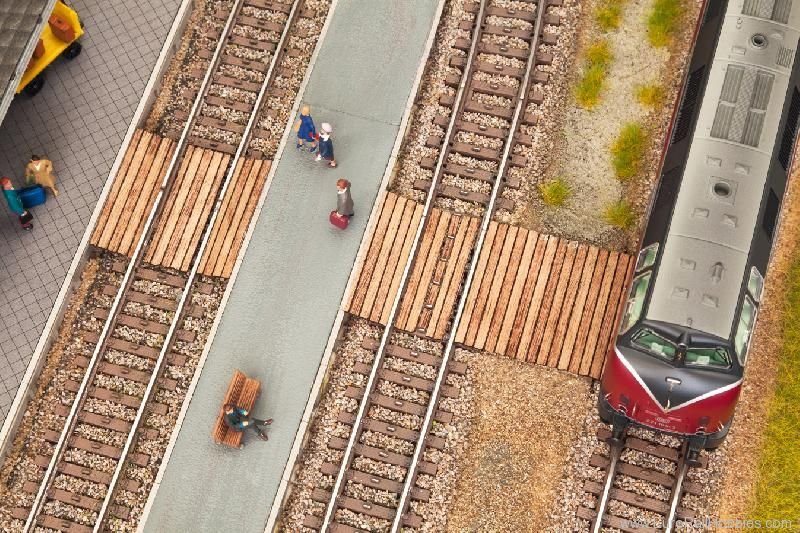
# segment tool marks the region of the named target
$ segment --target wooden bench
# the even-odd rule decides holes
[[[224,422],[224,406],[229,403],[246,410],[251,411],[260,393],[261,385],[260,381],[248,377],[242,372],[236,369],[230,383],[213,429],[212,434],[215,443],[231,447],[238,448],[242,448],[242,440],[244,432],[231,430]]]

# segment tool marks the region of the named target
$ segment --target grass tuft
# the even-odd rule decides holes
[[[539,190],[541,194],[543,202],[547,205],[553,207],[559,207],[563,205],[571,195],[572,192],[570,187],[562,177],[560,177],[543,184],[539,184]]]
[[[620,23],[622,12],[622,8],[625,0],[607,0],[604,5],[598,7],[595,12],[595,19],[601,31],[608,32],[618,28]]]
[[[636,215],[628,202],[623,199],[607,206],[603,214],[603,217],[606,222],[611,225],[624,230],[632,227],[636,220]]]
[[[599,102],[601,93],[604,87],[609,67],[613,59],[613,55],[607,42],[602,40],[591,45],[584,53],[585,65],[584,75],[578,83],[575,89],[575,95],[579,105],[586,109],[593,109]]]
[[[659,85],[654,84],[652,85],[644,85],[637,88],[636,92],[637,100],[644,106],[648,108],[655,109],[659,107],[663,104],[665,97],[665,92],[663,87]]]
[[[612,159],[612,163],[616,175],[619,179],[626,180],[635,176],[639,171],[645,154],[646,142],[646,138],[643,129],[639,123],[627,123],[622,129],[617,139],[611,147]]]
[[[781,353],[776,376],[775,393],[769,404],[765,422],[764,441],[756,474],[754,505],[748,518],[765,520],[770,519],[800,517],[800,446],[796,445],[800,430],[800,355],[800,258],[795,258],[788,277],[789,287],[786,297],[785,314],[782,319],[783,333]]]
[[[652,10],[647,20],[649,43],[655,47],[666,47],[671,43],[675,34],[679,28],[679,24],[685,8],[683,0],[656,0]]]

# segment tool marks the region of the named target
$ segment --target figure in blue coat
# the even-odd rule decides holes
[[[301,109],[300,117],[295,124],[295,129],[297,133],[297,151],[302,150],[306,143],[310,143],[309,152],[314,153],[317,147],[316,141],[317,139],[317,132],[312,118],[310,114],[310,106],[304,105]]]
[[[244,409],[229,403],[223,406],[224,418],[225,425],[234,431],[241,432],[248,428],[254,431],[264,440],[268,440],[268,435],[258,426],[267,426],[272,424],[272,419],[260,420],[252,417],[248,411]]]
[[[2,177],[0,181],[6,201],[10,210],[17,215],[24,230],[31,230],[33,227],[32,221],[33,217],[31,213],[25,209],[18,192],[15,189],[11,181],[8,177]]]

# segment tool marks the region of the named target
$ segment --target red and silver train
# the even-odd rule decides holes
[[[796,54],[800,32],[800,0],[707,0],[669,144],[616,342],[607,358],[601,381],[599,411],[602,419],[613,424],[616,439],[629,423],[689,438],[692,455],[703,448],[716,448],[729,432],[740,393],[750,337],[756,321],[792,158],[800,108],[800,76]]]

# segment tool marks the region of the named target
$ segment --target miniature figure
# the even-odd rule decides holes
[[[345,179],[339,179],[337,182],[337,206],[336,211],[338,215],[350,218],[354,216],[354,206],[350,191],[350,182]]]
[[[301,113],[300,117],[295,124],[294,128],[297,133],[297,145],[296,147],[298,151],[304,148],[306,142],[310,143],[309,153],[315,153],[317,146],[316,142],[317,136],[316,129],[312,118],[310,114],[310,107],[306,105],[301,108]]]
[[[319,148],[319,152],[316,158],[316,162],[325,159],[328,163],[328,167],[336,167],[336,162],[334,158],[333,142],[331,138],[332,132],[332,126],[328,123],[322,123],[321,128],[320,139],[318,144]]]
[[[33,227],[32,221],[33,217],[29,211],[25,209],[18,193],[15,189],[11,181],[8,177],[2,177],[0,180],[0,185],[2,185],[4,195],[10,210],[18,216],[21,225],[24,230],[31,230]]]
[[[27,165],[25,171],[25,175],[27,183],[34,182],[50,190],[54,196],[58,196],[58,192],[55,186],[56,178],[53,172],[53,166],[51,161],[40,157],[34,154]]]
[[[229,403],[224,405],[223,409],[224,413],[224,423],[231,429],[238,432],[241,432],[248,428],[256,432],[262,440],[268,440],[268,436],[257,426],[267,426],[272,424],[273,419],[261,420],[251,417],[249,412],[232,404]]]

